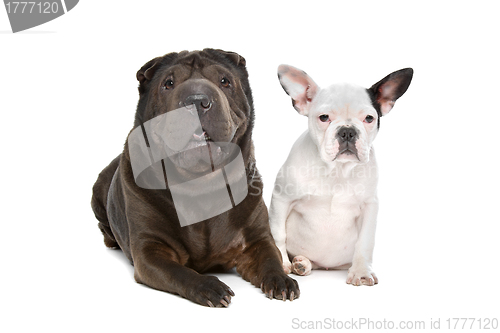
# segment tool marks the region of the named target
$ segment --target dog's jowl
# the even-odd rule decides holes
[[[235,53],[211,49],[201,51],[173,53],[148,61],[137,73],[139,84],[139,99],[134,126],[126,141],[123,152],[102,171],[93,188],[92,206],[107,247],[120,248],[134,266],[134,274],[136,281],[156,289],[173,293],[205,306],[226,307],[230,302],[234,292],[216,277],[199,274],[214,269],[230,269],[234,267],[243,278],[261,289],[270,298],[289,300],[299,297],[299,290],[296,281],[287,276],[282,268],[280,253],[273,240],[268,222],[267,209],[262,198],[262,184],[255,162],[252,134],[254,114],[252,97],[244,58]]]
[[[282,64],[278,69],[279,80],[285,91],[292,98],[293,106],[300,114],[308,117],[308,130],[299,137],[293,146],[288,158],[278,174],[273,192],[269,215],[272,234],[281,253],[285,272],[303,275],[310,274],[312,269],[349,268],[346,283],[356,285],[373,285],[379,282],[372,268],[372,258],[378,209],[377,188],[377,166],[372,144],[380,128],[380,118],[388,114],[397,99],[405,93],[413,77],[413,70],[409,68],[392,73],[368,89],[350,84],[336,84],[322,90],[304,71]]]

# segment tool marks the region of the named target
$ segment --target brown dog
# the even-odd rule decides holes
[[[135,267],[135,281],[156,289],[176,294],[205,306],[227,306],[234,295],[231,289],[215,277],[198,274],[215,268],[230,269],[234,267],[243,278],[261,289],[270,298],[293,300],[299,296],[299,289],[296,281],[287,276],[283,271],[280,254],[275,245],[270,232],[267,209],[262,198],[262,184],[255,163],[253,143],[251,137],[254,117],[253,104],[244,58],[235,53],[209,49],[201,51],[173,53],[148,61],[137,73],[140,97],[135,118],[134,129],[139,128],[149,120],[186,105],[195,104],[204,133],[192,134],[198,139],[203,134],[210,146],[221,154],[206,165],[196,163],[198,150],[178,155],[177,159],[173,159],[170,168],[181,178],[192,179],[201,174],[205,175],[224,164],[224,149],[213,145],[219,142],[232,142],[240,148],[246,176],[248,195],[230,210],[197,223],[181,226],[168,183],[172,180],[165,174],[166,189],[149,189],[138,186],[132,167],[129,147],[132,131],[127,139],[123,153],[113,160],[100,174],[93,188],[92,207],[104,237],[105,246],[119,247]],[[162,160],[163,172],[166,162]]]

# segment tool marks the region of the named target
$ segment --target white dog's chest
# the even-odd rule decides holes
[[[357,221],[362,212],[361,201],[354,196],[307,196],[295,202],[286,223],[287,249],[291,255],[304,255],[315,264],[320,267],[333,268],[352,262],[355,244],[358,238],[358,228]]]

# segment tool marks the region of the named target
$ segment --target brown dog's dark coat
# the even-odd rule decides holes
[[[226,306],[234,295],[230,288],[215,277],[198,274],[214,268],[230,269],[234,267],[243,278],[259,288],[272,298],[293,300],[299,296],[298,284],[284,273],[279,252],[276,247],[270,232],[267,209],[262,198],[262,184],[256,167],[251,136],[253,125],[253,103],[244,58],[235,53],[209,49],[201,51],[173,53],[149,61],[137,73],[140,97],[136,114],[134,128],[155,117],[178,108],[186,94],[197,93],[198,83],[211,87],[209,92],[216,95],[214,107],[208,112],[206,118],[200,118],[203,127],[214,141],[231,141],[240,147],[245,166],[248,186],[248,195],[242,202],[229,211],[201,222],[181,227],[179,222],[170,191],[144,189],[136,185],[132,171],[127,140],[123,153],[113,160],[100,174],[93,188],[92,207],[104,237],[105,246],[119,247],[134,266],[136,281],[156,289],[180,295],[197,303],[207,306]]]

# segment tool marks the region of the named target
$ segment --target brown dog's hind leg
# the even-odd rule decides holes
[[[91,201],[91,206],[98,221],[99,221],[98,226],[104,237],[104,242],[107,247],[114,248],[120,248],[110,228],[106,209],[107,205],[107,198],[110,186],[113,176],[119,165],[121,155],[119,155],[100,173],[96,182],[93,187],[93,193]]]
[[[135,270],[134,275],[136,281],[158,290],[164,291],[179,295],[203,306],[218,307],[227,307],[231,301],[231,297],[235,295],[233,291],[216,277],[202,275],[178,262],[178,255],[168,245],[156,242],[150,242],[144,244],[133,252],[139,254],[134,257],[134,266]]]
[[[120,248],[109,226],[109,223],[105,222],[100,222],[99,221],[98,226],[102,233],[104,237],[104,242],[106,247],[111,248],[118,249]]]

